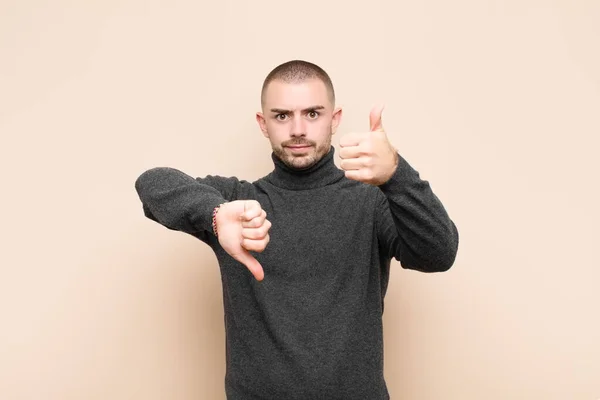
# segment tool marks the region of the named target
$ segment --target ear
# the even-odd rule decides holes
[[[334,109],[332,116],[331,129],[332,135],[336,133],[338,127],[341,121],[342,115],[342,111],[341,107],[337,107],[339,108]]]
[[[267,129],[266,122],[264,115],[260,112],[257,112],[256,115],[256,119],[263,134],[267,139],[269,137]]]

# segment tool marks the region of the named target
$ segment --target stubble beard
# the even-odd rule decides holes
[[[329,139],[317,147],[315,142],[306,140],[292,140],[284,142],[281,145],[272,147],[274,154],[287,166],[291,168],[300,170],[310,168],[320,161],[329,151],[331,147],[331,135]],[[299,145],[304,144],[311,146],[305,154],[297,155],[292,154],[289,149],[286,149],[285,146],[294,145]]]

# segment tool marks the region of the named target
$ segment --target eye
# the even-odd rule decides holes
[[[284,121],[287,116],[286,114],[280,113],[275,116],[275,119],[280,121]]]
[[[318,117],[319,115],[319,113],[318,112],[313,110],[314,111],[309,111],[308,115],[310,117],[308,118],[314,119]]]

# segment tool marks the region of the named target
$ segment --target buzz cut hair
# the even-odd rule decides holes
[[[317,79],[321,81],[325,84],[331,103],[335,105],[335,91],[330,77],[324,69],[313,63],[303,60],[291,60],[277,66],[268,74],[263,83],[261,93],[261,104],[264,106],[266,90],[269,84],[275,80],[280,80],[286,83],[298,83],[312,79]]]

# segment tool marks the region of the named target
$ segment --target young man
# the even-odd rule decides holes
[[[348,134],[340,139],[340,170],[334,163],[335,149],[330,142],[340,122],[342,111],[335,107],[335,94],[330,78],[320,67],[306,61],[294,60],[277,66],[265,79],[262,92],[262,112],[257,113],[257,122],[272,148],[273,171],[254,182],[219,175],[195,178],[173,168],[155,168],[142,173],[135,183],[146,216],[170,229],[191,234],[212,248],[219,262],[222,278],[226,336],[226,365],[225,390],[229,400],[275,399],[279,400],[310,399],[376,400],[389,398],[383,372],[383,337],[382,316],[392,257],[405,268],[428,272],[446,271],[454,264],[458,246],[458,231],[442,205],[429,186],[388,141],[381,122],[382,107],[373,109],[370,116],[371,131]]]

